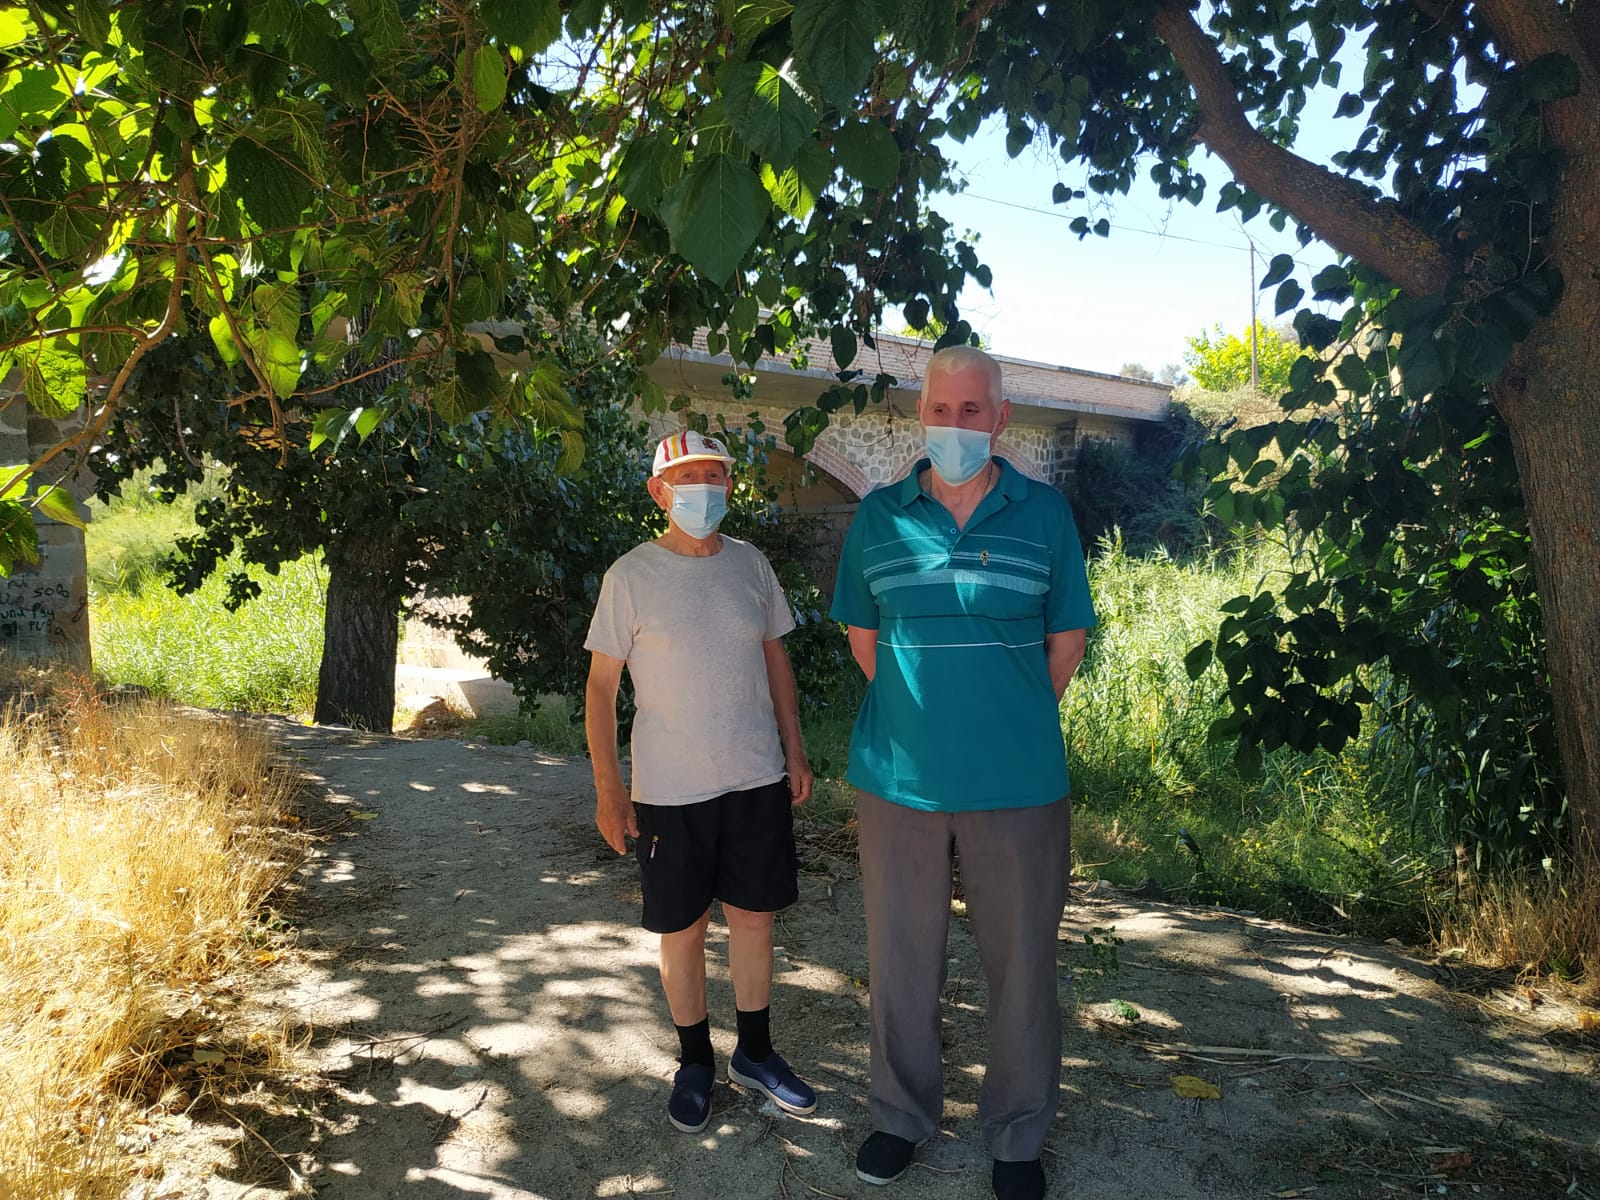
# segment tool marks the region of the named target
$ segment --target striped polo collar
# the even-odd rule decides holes
[[[1028,480],[1003,457],[995,455],[994,460],[1000,465],[1001,474],[995,489],[1008,500],[1021,501],[1027,497]],[[924,457],[916,462],[905,477],[896,485],[898,489],[896,498],[903,507],[909,507],[917,498],[926,495],[920,487],[919,478],[923,470],[931,468],[931,459]]]

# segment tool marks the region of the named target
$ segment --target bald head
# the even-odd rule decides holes
[[[925,405],[931,393],[941,379],[970,372],[980,374],[986,381],[985,391],[991,403],[998,408],[1003,398],[1002,380],[1000,366],[990,355],[975,347],[960,345],[943,348],[931,357],[922,382],[919,409]]]

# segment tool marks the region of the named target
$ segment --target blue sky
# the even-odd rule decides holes
[[[1294,276],[1305,286],[1313,273],[1335,258],[1331,249],[1317,241],[1301,248],[1290,224],[1282,234],[1270,228],[1265,212],[1243,225],[1235,212],[1216,213],[1216,193],[1231,176],[1219,159],[1201,154],[1208,196],[1199,206],[1163,201],[1146,178],[1127,196],[1111,196],[1091,211],[1084,200],[1052,205],[1053,184],[1083,187],[1082,166],[1062,164],[1057,156],[1029,146],[1015,159],[1007,158],[1003,128],[990,124],[968,143],[944,147],[969,181],[965,194],[937,197],[933,205],[960,231],[976,232],[979,257],[993,270],[993,294],[970,283],[961,298],[962,313],[997,353],[1103,372],[1117,372],[1125,363],[1139,363],[1154,371],[1183,359],[1187,339],[1220,323],[1229,333],[1247,330],[1251,312],[1250,263],[1253,242],[1258,282],[1274,254],[1290,253],[1300,265]],[[1331,120],[1337,90],[1327,89],[1316,94],[1303,119],[1300,151],[1320,161],[1361,128],[1360,119]],[[1111,236],[1077,239],[1067,222],[1082,213],[1111,221]],[[1258,317],[1275,325],[1271,289],[1257,294]]]

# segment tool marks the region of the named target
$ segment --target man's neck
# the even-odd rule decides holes
[[[964,512],[970,515],[999,478],[1000,468],[992,456],[986,466],[971,479],[961,484],[950,484],[929,466],[919,481],[926,493],[952,513]]]
[[[669,521],[669,528],[661,537],[656,540],[656,544],[676,554],[687,557],[706,557],[716,555],[722,549],[722,539],[720,533],[714,532],[705,538],[694,538]]]

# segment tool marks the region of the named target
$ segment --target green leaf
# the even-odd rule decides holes
[[[493,357],[484,351],[474,349],[457,353],[456,360],[457,376],[463,388],[463,398],[472,405],[471,411],[478,411],[490,407],[503,397],[505,390],[505,382],[498,372]]]
[[[1428,396],[1442,386],[1446,378],[1446,367],[1437,340],[1422,332],[1403,338],[1396,359],[1396,366],[1400,374],[1404,393],[1409,397],[1418,399]]]
[[[392,406],[388,404],[376,404],[355,410],[353,427],[360,441],[364,442],[381,423],[392,415]]]
[[[556,473],[563,475],[572,475],[581,465],[585,456],[586,446],[582,433],[576,430],[565,429],[559,432],[560,450],[556,463]]]
[[[57,257],[68,258],[75,257],[89,248],[100,236],[104,215],[103,211],[90,207],[81,207],[71,202],[52,206],[43,220],[35,227],[35,231],[48,250]]]
[[[835,363],[840,370],[848,368],[856,356],[858,347],[855,333],[843,325],[835,323],[830,332],[831,346]]]
[[[899,147],[887,126],[877,119],[846,122],[836,134],[835,153],[844,171],[867,187],[886,190],[894,187],[898,179],[899,163]]]
[[[817,116],[813,108],[778,69],[765,62],[736,63],[723,73],[722,90],[727,119],[740,138],[761,157],[779,170],[791,166],[798,149],[815,127]]]
[[[665,197],[660,213],[671,234],[674,249],[710,281],[724,284],[752,245],[770,209],[770,200],[756,175],[745,164],[723,153],[696,163]]]
[[[894,17],[894,29],[898,38],[925,61],[946,62],[952,51],[957,28],[955,0],[899,0]]]
[[[209,332],[221,358],[226,365],[232,366],[242,361],[242,353],[235,339],[227,315],[219,313],[208,321]]]
[[[1580,84],[1579,72],[1572,60],[1565,53],[1553,52],[1539,57],[1527,65],[1521,72],[1521,81],[1529,97],[1536,101],[1545,102],[1567,98],[1577,94]]]
[[[503,45],[516,46],[531,54],[544,50],[561,35],[561,12],[558,0],[482,0],[480,8],[485,24],[494,38]]]
[[[1370,389],[1372,382],[1372,373],[1364,360],[1357,353],[1347,353],[1340,358],[1334,368],[1334,373],[1341,387],[1354,395],[1364,395]]]
[[[30,405],[43,416],[52,419],[63,419],[76,411],[86,398],[87,380],[83,359],[78,349],[65,339],[59,338],[18,349],[17,360],[22,369],[24,393]]]
[[[269,326],[258,326],[246,332],[246,338],[251,348],[255,363],[278,399],[286,399],[294,393],[298,386],[301,370],[301,353],[295,339]]]
[[[105,50],[110,34],[110,12],[106,0],[74,0],[72,10],[79,34],[91,45],[100,50]]]
[[[441,421],[448,425],[460,424],[468,419],[475,410],[467,396],[463,387],[454,379],[447,379],[434,384],[429,395],[430,405]]]
[[[340,444],[353,423],[354,413],[341,408],[330,408],[321,410],[313,420],[311,432],[308,441],[308,450],[314,454],[330,438],[333,442],[329,452],[330,456],[337,453]]]
[[[751,0],[745,2],[733,1],[728,24],[739,45],[747,48],[769,28],[788,17],[793,11],[794,6],[786,0]]]
[[[1498,379],[1508,363],[1514,345],[1503,327],[1487,322],[1473,329],[1464,330],[1459,340],[1458,369],[1469,378],[1484,383],[1491,383]]]
[[[842,111],[853,111],[857,96],[878,60],[874,42],[876,28],[872,18],[872,6],[859,0],[799,0],[794,10],[792,23],[795,57],[816,82],[823,98]]]
[[[470,81],[475,106],[483,113],[495,112],[504,101],[507,87],[506,67],[500,51],[495,46],[481,45],[473,52],[469,61],[468,51],[464,49],[458,55],[456,61],[456,78],[460,81]]]
[[[1271,259],[1267,273],[1261,280],[1260,289],[1264,290],[1288,278],[1295,266],[1294,259],[1289,254],[1278,254]]]
[[[35,28],[25,9],[20,7],[0,9],[0,49],[8,49],[24,41],[35,33]]]
[[[1186,655],[1184,661],[1185,670],[1191,680],[1197,680],[1204,674],[1213,660],[1213,645],[1211,641],[1207,641],[1191,649]]]
[[[0,577],[9,577],[18,561],[33,566],[39,564],[38,534],[31,510],[23,503],[12,500],[0,500]]]
[[[303,209],[310,203],[312,191],[305,167],[294,151],[284,146],[266,147],[248,137],[240,137],[230,146],[226,156],[228,178],[227,192],[242,203],[247,212],[262,230],[281,230],[298,226]]]
[[[26,124],[53,116],[71,98],[70,86],[59,71],[43,67],[28,67],[6,77],[4,108],[13,110]]]
[[[633,142],[627,149],[617,170],[616,181],[618,189],[629,203],[642,212],[655,214],[668,190],[682,177],[684,169],[684,150],[668,135],[650,135]]]
[[[1291,279],[1286,281],[1278,288],[1275,298],[1275,313],[1279,315],[1295,307],[1304,296],[1304,291],[1299,283]]]
[[[405,45],[407,38],[405,27],[401,17],[397,0],[351,0],[351,9],[355,18],[357,34],[375,54],[386,54]]]
[[[804,219],[814,206],[817,193],[807,187],[797,166],[793,166],[780,173],[774,171],[770,163],[763,163],[760,170],[760,179],[768,194],[783,212],[798,219]]]

